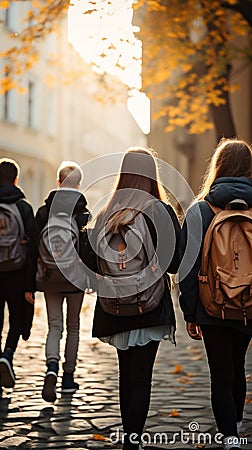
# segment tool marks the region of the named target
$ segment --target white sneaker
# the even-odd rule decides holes
[[[242,427],[242,421],[238,421],[240,422],[237,422],[237,430],[238,434],[240,434]]]
[[[236,442],[239,441],[239,437],[238,439],[237,436],[228,436],[223,439],[223,446],[224,450],[230,450],[237,449],[241,449],[240,444]]]

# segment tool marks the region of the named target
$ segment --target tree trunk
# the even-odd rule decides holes
[[[219,141],[222,137],[231,138],[236,136],[236,132],[230,104],[229,94],[228,92],[222,96],[225,97],[226,104],[219,106],[210,105],[209,109],[215,128],[217,141]]]

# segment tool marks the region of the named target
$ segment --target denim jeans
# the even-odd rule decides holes
[[[46,292],[45,295],[48,320],[48,327],[49,329],[46,341],[46,358],[47,362],[51,360],[60,361],[60,343],[63,333],[64,326],[63,307],[63,302],[65,298],[67,303],[66,322],[66,331],[67,331],[64,355],[65,360],[63,364],[63,371],[70,373],[74,372],[76,364],[79,341],[80,313],[83,300],[83,293],[70,293],[50,292]]]

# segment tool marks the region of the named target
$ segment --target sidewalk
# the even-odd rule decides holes
[[[44,348],[47,326],[43,296],[38,294],[36,298],[36,309],[32,334],[28,342],[20,341],[15,357],[16,384],[14,389],[5,389],[0,405],[0,449],[37,449],[41,450],[52,449],[121,449],[122,445],[116,438],[121,426],[118,399],[118,385],[117,362],[115,350],[109,346],[91,338],[90,331],[95,295],[86,295],[82,309],[81,322],[81,335],[76,380],[80,385],[80,389],[73,396],[60,394],[61,370],[58,385],[58,398],[55,404],[46,403],[41,397],[45,368]],[[177,348],[168,342],[162,342],[155,365],[151,406],[144,437],[147,449],[188,449],[203,448],[220,449],[210,406],[208,370],[202,343],[190,340],[184,330],[184,325],[180,312],[176,308],[178,325],[177,340]],[[250,347],[247,362],[248,399],[242,436],[248,439],[248,443],[242,447],[247,450],[252,450],[252,347]],[[112,432],[113,443],[108,439]],[[191,443],[187,443],[190,435]],[[197,432],[203,433],[200,437]]]

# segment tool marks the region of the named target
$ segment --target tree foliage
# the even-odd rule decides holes
[[[187,127],[191,133],[201,133],[216,126],[218,135],[228,134],[233,135],[235,131],[230,111],[229,93],[239,88],[236,82],[234,68],[234,61],[239,63],[239,71],[252,61],[251,35],[252,19],[252,4],[250,0],[228,0],[224,2],[220,0],[151,0],[147,1],[139,0],[136,4],[137,20],[142,23],[140,36],[144,43],[144,89],[154,92],[162,105],[155,117],[165,117],[167,121],[166,131],[169,131],[178,126]],[[226,124],[222,123],[218,111],[227,116]],[[209,111],[213,114],[209,118]]]
[[[38,60],[40,56],[40,51],[39,44],[41,40],[51,33],[57,31],[59,22],[65,15],[70,5],[70,0],[31,0],[27,2],[28,8],[22,24],[22,29],[18,32],[10,30],[9,35],[9,45],[0,52],[0,57],[4,62],[2,70],[3,74],[0,84],[0,94],[14,88],[19,88],[22,92],[22,76],[24,72],[31,69]],[[13,2],[4,0],[0,0],[0,9],[7,10]]]
[[[169,131],[176,127],[187,127],[190,133],[201,133],[216,126],[217,135],[235,135],[229,99],[230,93],[239,88],[236,82],[235,71],[246,67],[252,60],[251,38],[252,26],[252,0],[134,0],[135,22],[141,29],[138,37],[143,41],[143,89],[160,101],[160,107],[156,114],[156,118],[165,117],[167,125],[165,130]],[[65,15],[72,0],[30,0],[31,8],[28,12],[25,26],[21,32],[12,34],[10,46],[2,51],[0,55],[6,62],[0,88],[2,92],[15,86],[19,77],[39,59],[39,42],[48,34],[55,31],[60,18]],[[82,12],[88,15],[95,13],[105,20],[105,16],[115,0],[89,0],[87,10]],[[104,60],[113,51],[117,52],[116,44],[105,35],[101,38],[106,46],[100,58]],[[0,1],[0,8],[7,8],[11,1]],[[116,60],[117,66],[121,66],[119,56]]]

